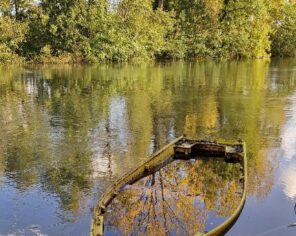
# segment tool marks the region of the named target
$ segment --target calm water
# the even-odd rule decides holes
[[[26,68],[14,67],[0,68],[0,235],[88,235],[91,223],[91,209],[108,184],[141,162],[150,154],[174,138],[184,133],[193,138],[209,138],[242,139],[247,142],[249,165],[249,182],[248,197],[243,213],[228,235],[296,235],[296,227],[286,227],[296,221],[294,206],[296,202],[296,60],[276,60],[269,63],[261,61],[221,63],[208,62],[196,63],[179,63],[80,67],[46,67]]]
[[[103,218],[105,236],[123,235],[194,235],[198,232],[202,233],[210,231],[222,223],[233,214],[238,207],[243,194],[243,184],[239,181],[240,177],[243,173],[242,167],[242,163],[228,163],[222,158],[202,158],[196,157],[189,160],[175,160],[155,173],[144,178],[131,185],[127,185],[111,202],[107,208]]]

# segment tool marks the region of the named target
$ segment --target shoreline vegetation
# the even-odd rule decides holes
[[[119,62],[141,60],[189,59],[198,58],[203,59],[208,58],[220,60],[226,60],[246,58],[294,57],[296,52],[296,0],[152,0],[9,0],[0,0],[0,64],[23,63],[58,64],[77,64],[103,62]]]

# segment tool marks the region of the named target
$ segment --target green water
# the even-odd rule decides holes
[[[176,137],[184,133],[192,138],[225,139],[243,139],[247,143],[249,166],[249,180],[248,197],[243,213],[228,235],[296,235],[296,227],[286,227],[296,221],[294,206],[296,202],[296,60],[275,60],[271,62],[257,61],[215,63],[210,61],[197,63],[181,62],[158,64],[149,64],[103,65],[88,67],[77,66],[27,67],[12,66],[0,68],[0,235],[88,235],[91,223],[91,211],[100,195],[110,183],[145,159],[149,155]]]

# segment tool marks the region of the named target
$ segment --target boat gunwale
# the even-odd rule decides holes
[[[127,184],[131,184],[163,167],[163,165],[173,157],[174,152],[174,146],[180,141],[186,137],[180,136],[153,154],[144,162],[135,168],[128,172],[108,187],[104,192],[100,198],[98,203],[94,209],[94,213],[92,222],[92,226],[91,230],[90,235],[95,236],[99,236],[104,235],[103,222],[103,216],[108,205],[117,195],[120,190]],[[213,236],[220,235],[226,232],[235,222],[238,218],[241,213],[244,206],[246,200],[247,190],[247,165],[246,146],[245,142],[240,141],[236,143],[218,142],[210,142],[202,140],[193,140],[199,142],[206,142],[212,145],[222,145],[229,146],[242,145],[243,149],[243,194],[240,202],[238,206],[232,215],[224,222],[213,229],[205,233],[198,232],[194,235],[198,236],[202,235],[205,236]],[[93,224],[100,225],[100,229],[98,233],[93,232],[96,230],[93,228]],[[165,157],[162,156],[167,152],[171,153]]]

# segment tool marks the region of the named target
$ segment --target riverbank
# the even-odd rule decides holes
[[[51,66],[49,65],[55,66],[60,65],[69,66],[73,65],[85,66],[107,64],[111,65],[128,64],[135,64],[158,63],[162,63],[185,62],[194,62],[213,61],[218,63],[221,62],[229,62],[252,61],[270,61],[273,59],[284,59],[281,57],[273,57],[267,56],[263,58],[234,58],[230,59],[216,58],[205,58],[201,57],[189,58],[136,58],[125,61],[96,60],[87,59],[76,55],[68,54],[64,54],[58,57],[50,56],[40,56],[30,60],[26,60],[26,58],[16,56],[11,59],[0,62],[0,66],[11,66],[15,65],[30,66]],[[291,59],[291,57],[284,57],[287,59]]]

